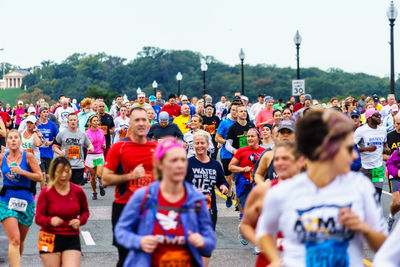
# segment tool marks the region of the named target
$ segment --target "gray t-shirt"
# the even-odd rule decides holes
[[[84,159],[83,146],[88,147],[91,143],[86,134],[80,131],[78,128],[76,132],[69,131],[69,128],[63,130],[58,134],[56,138],[56,142],[61,146],[60,150],[66,150],[66,154],[65,156],[69,161],[71,165],[72,169],[79,169],[84,168]]]

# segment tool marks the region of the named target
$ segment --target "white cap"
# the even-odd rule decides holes
[[[72,101],[73,104],[76,104],[77,102],[76,98],[75,100],[74,98]]]
[[[37,120],[35,116],[30,115],[30,117],[29,115],[26,119],[26,122],[31,122],[35,124]]]
[[[28,114],[32,113],[36,113],[36,109],[33,107],[29,107],[27,112]]]
[[[23,101],[19,100],[18,103],[19,104],[23,104]]]
[[[136,95],[139,97],[145,97],[146,96],[144,92],[140,92]]]

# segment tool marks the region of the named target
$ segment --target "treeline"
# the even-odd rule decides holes
[[[176,73],[181,72],[183,76],[181,83],[181,93],[191,96],[201,96],[203,91],[203,77],[200,68],[200,61],[205,60],[208,65],[206,84],[207,92],[216,97],[223,95],[232,96],[234,92],[241,90],[241,78],[240,65],[231,66],[223,63],[211,56],[207,56],[191,51],[166,50],[154,47],[144,47],[134,60],[128,61],[124,58],[107,55],[103,53],[92,55],[75,53],[59,64],[52,61],[43,61],[41,65],[30,69],[34,73],[25,77],[22,87],[26,86],[31,93],[35,88],[39,88],[54,100],[62,93],[81,100],[85,95],[92,96],[101,95],[109,101],[117,93],[126,94],[131,98],[135,97],[137,88],[140,87],[148,95],[153,93],[152,82],[156,80],[159,88],[164,94],[177,93],[177,86]],[[306,92],[312,94],[315,99],[327,99],[334,96],[359,95],[363,93],[370,96],[374,93],[385,96],[389,91],[389,80],[361,73],[347,73],[339,69],[331,69],[324,71],[317,68],[306,68],[301,70],[301,78],[306,80]],[[257,96],[261,92],[274,97],[287,99],[291,94],[291,81],[296,78],[296,69],[290,68],[280,68],[275,65],[260,64],[255,66],[245,65],[245,94],[254,102]]]

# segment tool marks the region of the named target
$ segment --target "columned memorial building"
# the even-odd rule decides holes
[[[26,76],[30,74],[30,72],[25,70],[14,70],[4,75],[4,79],[2,80],[0,80],[0,88],[2,89],[17,88],[21,88],[23,79]]]

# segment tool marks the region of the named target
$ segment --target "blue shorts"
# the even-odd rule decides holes
[[[5,202],[0,200],[0,219],[1,223],[5,218],[12,217],[17,218],[18,222],[19,223],[26,226],[31,226],[32,224],[35,213],[35,202],[31,202],[30,205],[29,203],[25,212],[23,212],[12,210],[8,208],[8,204]]]
[[[390,192],[391,193],[398,191],[400,191],[399,189],[400,185],[400,178],[394,178],[392,179],[388,179]]]

